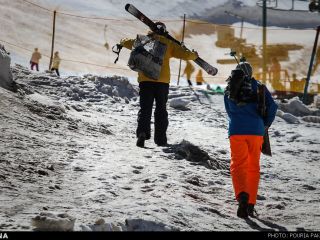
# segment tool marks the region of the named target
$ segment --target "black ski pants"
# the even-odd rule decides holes
[[[166,144],[167,142],[166,132],[169,124],[168,118],[168,114],[166,108],[168,98],[169,88],[169,84],[165,83],[153,82],[140,82],[139,86],[140,104],[140,109],[138,115],[138,125],[136,133],[138,138],[141,133],[145,133],[147,139],[151,139],[151,120],[154,100],[156,104],[154,115],[154,140],[156,144]]]

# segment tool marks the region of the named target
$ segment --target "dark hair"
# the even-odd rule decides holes
[[[159,31],[164,32],[166,32],[166,25],[162,22],[159,21],[155,23]]]

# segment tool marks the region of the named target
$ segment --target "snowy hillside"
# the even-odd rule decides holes
[[[221,94],[211,96],[212,104],[200,93],[202,104],[198,102],[192,91],[186,87],[170,87],[169,102],[180,98],[191,103],[183,111],[169,107],[168,147],[157,147],[152,141],[148,141],[144,150],[135,146],[136,116],[138,109],[137,87],[129,83],[126,78],[115,77],[111,78],[88,75],[81,77],[69,76],[65,78],[57,78],[53,75],[42,73],[32,73],[22,66],[14,66],[13,75],[19,86],[19,93],[13,93],[0,88],[0,199],[0,229],[5,231],[12,230],[32,230],[31,219],[36,226],[49,224],[48,219],[62,218],[78,231],[91,229],[154,230],[207,231],[299,231],[320,231],[319,187],[320,123],[308,123],[297,115],[298,123],[289,124],[278,116],[270,130],[271,141],[274,157],[268,158],[263,156],[261,160],[261,185],[256,209],[260,215],[257,219],[242,220],[236,217],[236,203],[234,199],[231,180],[228,168],[230,155],[227,133],[227,121]],[[309,110],[312,115],[319,114],[319,110]],[[114,224],[104,226],[104,222]],[[50,226],[57,227],[57,223]]]
[[[111,76],[115,74],[129,77],[133,81],[136,77],[136,72],[130,71],[127,65],[129,51],[124,49],[121,54],[119,62],[114,64],[116,56],[111,50],[112,46],[118,43],[124,37],[134,38],[137,33],[146,33],[148,28],[124,11],[124,3],[131,2],[153,19],[162,19],[168,26],[169,31],[173,34],[181,32],[182,26],[181,16],[186,12],[188,19],[207,19],[214,23],[234,23],[235,37],[239,36],[241,30],[239,20],[226,15],[225,10],[235,11],[240,14],[245,14],[247,19],[244,25],[243,34],[248,44],[254,44],[258,55],[261,51],[262,34],[259,25],[261,9],[256,6],[256,1],[233,1],[221,0],[217,1],[205,0],[198,1],[184,0],[165,1],[161,0],[151,1],[123,1],[104,0],[89,1],[71,1],[61,0],[57,1],[41,0],[26,1],[22,0],[0,0],[0,18],[1,24],[0,41],[11,53],[13,63],[18,63],[24,66],[28,66],[33,49],[38,47],[43,56],[40,62],[40,72],[48,69],[51,47],[52,24],[53,10],[57,10],[55,45],[54,49],[60,52],[62,60],[60,72],[64,75],[75,75],[80,76],[87,73],[93,73],[107,76]],[[217,63],[218,59],[233,60],[228,54],[231,49],[215,47],[218,37],[215,25],[199,24],[194,25],[195,31],[187,24],[185,44],[191,49],[197,50],[201,57],[219,68],[218,76],[212,77],[206,74],[204,76],[207,81],[213,83],[223,83],[235,64],[224,65]],[[296,72],[299,77],[305,77],[307,69],[315,34],[315,30],[290,30],[280,31],[273,28],[268,31],[268,44],[301,44],[306,48],[302,50],[289,52],[289,61],[281,63],[292,73]],[[288,19],[294,23],[305,21],[307,27],[313,26],[319,19],[317,14],[305,13],[298,13],[292,16],[292,12],[273,11],[269,10],[270,14],[276,16],[275,20],[269,19],[271,25],[287,26]],[[176,83],[179,70],[179,60],[171,60],[172,82]],[[282,7],[290,7],[291,1],[285,0],[280,2]],[[101,19],[85,18],[91,16],[103,17]],[[180,84],[186,84],[185,78]],[[108,49],[103,45],[108,42]],[[186,62],[182,62],[183,69]]]
[[[102,16],[123,17],[127,17],[126,13],[122,11],[125,4],[130,3],[136,6],[144,12],[148,12],[150,17],[157,18],[175,18],[183,16],[185,14],[190,17],[197,16],[200,18],[207,13],[211,12],[213,17],[215,14],[217,19],[218,18],[225,14],[224,11],[236,10],[241,12],[236,12],[241,14],[242,10],[247,11],[246,18],[251,19],[249,18],[257,17],[256,9],[254,7],[262,5],[256,0],[217,0],[213,1],[209,0],[178,0],[166,1],[164,5],[164,0],[108,0],[97,0],[88,2],[84,0],[58,0],[53,2],[49,0],[35,0],[31,2],[45,5],[60,10],[64,10],[70,12],[81,12],[89,15]],[[320,22],[315,14],[308,13],[304,13],[304,16],[309,16],[308,20],[305,18],[293,17],[289,15],[276,23],[282,26],[283,22],[290,18],[292,22],[297,22],[304,20],[306,24],[316,21]],[[271,8],[276,8],[282,10],[288,10],[292,8],[292,0],[280,0],[276,1],[268,1],[267,5]],[[308,11],[308,1],[303,1],[295,0],[294,7],[295,10],[304,11]],[[244,8],[254,8],[254,11],[250,11]],[[277,13],[278,17],[279,16],[284,14]]]
[[[287,28],[298,28],[302,29],[307,28],[314,28],[320,24],[319,13],[312,13],[308,11],[308,1],[299,1],[295,0],[293,4],[291,0],[279,0],[275,1],[267,1],[267,26],[275,26]],[[226,24],[232,24],[241,21],[241,17],[247,22],[257,25],[262,25],[262,7],[261,1],[232,1],[230,0],[221,5],[207,9],[205,12],[198,16],[198,18],[215,23]],[[225,13],[225,11],[238,15],[238,18]]]

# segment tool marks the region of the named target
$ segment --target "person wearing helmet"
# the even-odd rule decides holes
[[[241,62],[231,74],[227,81],[228,84],[225,91],[224,98],[225,107],[229,120],[229,126],[228,131],[231,153],[231,158],[230,169],[235,196],[238,204],[237,216],[241,218],[254,217],[254,207],[256,203],[260,174],[260,157],[264,133],[271,125],[276,115],[277,107],[269,91],[265,87],[265,98],[266,116],[261,116],[258,110],[258,90],[261,83],[256,80],[252,77],[253,68],[248,62]]]
[[[180,45],[165,37],[166,29],[165,23],[157,22],[157,30],[149,32],[147,36],[149,40],[143,44],[150,44],[151,40],[155,42],[164,49],[163,54],[161,57],[161,65],[155,63],[152,65],[161,66],[157,69],[159,70],[157,77],[152,77],[152,71],[147,73],[143,71],[138,71],[138,75],[140,103],[140,109],[138,115],[138,124],[136,132],[137,140],[137,147],[144,147],[145,140],[151,139],[151,121],[152,111],[154,100],[156,105],[154,115],[154,142],[159,146],[163,146],[167,145],[167,137],[166,132],[169,124],[166,106],[168,98],[170,78],[170,68],[169,63],[171,58],[176,58],[184,60],[195,60],[199,55],[195,52],[189,50],[183,46]],[[136,39],[123,39],[119,42],[121,46],[134,51],[138,38]],[[145,70],[151,70],[151,63],[149,68],[148,64]],[[143,61],[135,61],[140,63]]]

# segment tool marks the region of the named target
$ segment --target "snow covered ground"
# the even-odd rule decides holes
[[[288,124],[278,116],[270,130],[273,158],[263,156],[261,160],[261,179],[258,200],[256,209],[260,215],[257,219],[242,220],[236,217],[237,204],[234,199],[231,180],[228,168],[230,155],[227,133],[227,122],[222,95],[211,95],[211,103],[200,93],[202,104],[198,102],[192,91],[187,87],[171,86],[169,100],[182,98],[191,102],[184,111],[168,107],[170,124],[168,131],[169,147],[157,147],[150,139],[144,149],[137,148],[135,134],[138,107],[137,86],[120,77],[110,78],[92,75],[58,78],[47,73],[32,73],[22,66],[15,66],[12,73],[20,88],[17,94],[0,88],[0,209],[0,230],[32,230],[31,221],[41,213],[67,214],[75,219],[74,231],[85,230],[97,221],[111,223],[125,230],[130,229],[150,231],[154,230],[207,231],[261,231],[265,230],[286,231],[320,231],[320,190],[319,186],[320,148],[320,124],[304,122],[299,116],[300,124]]]

